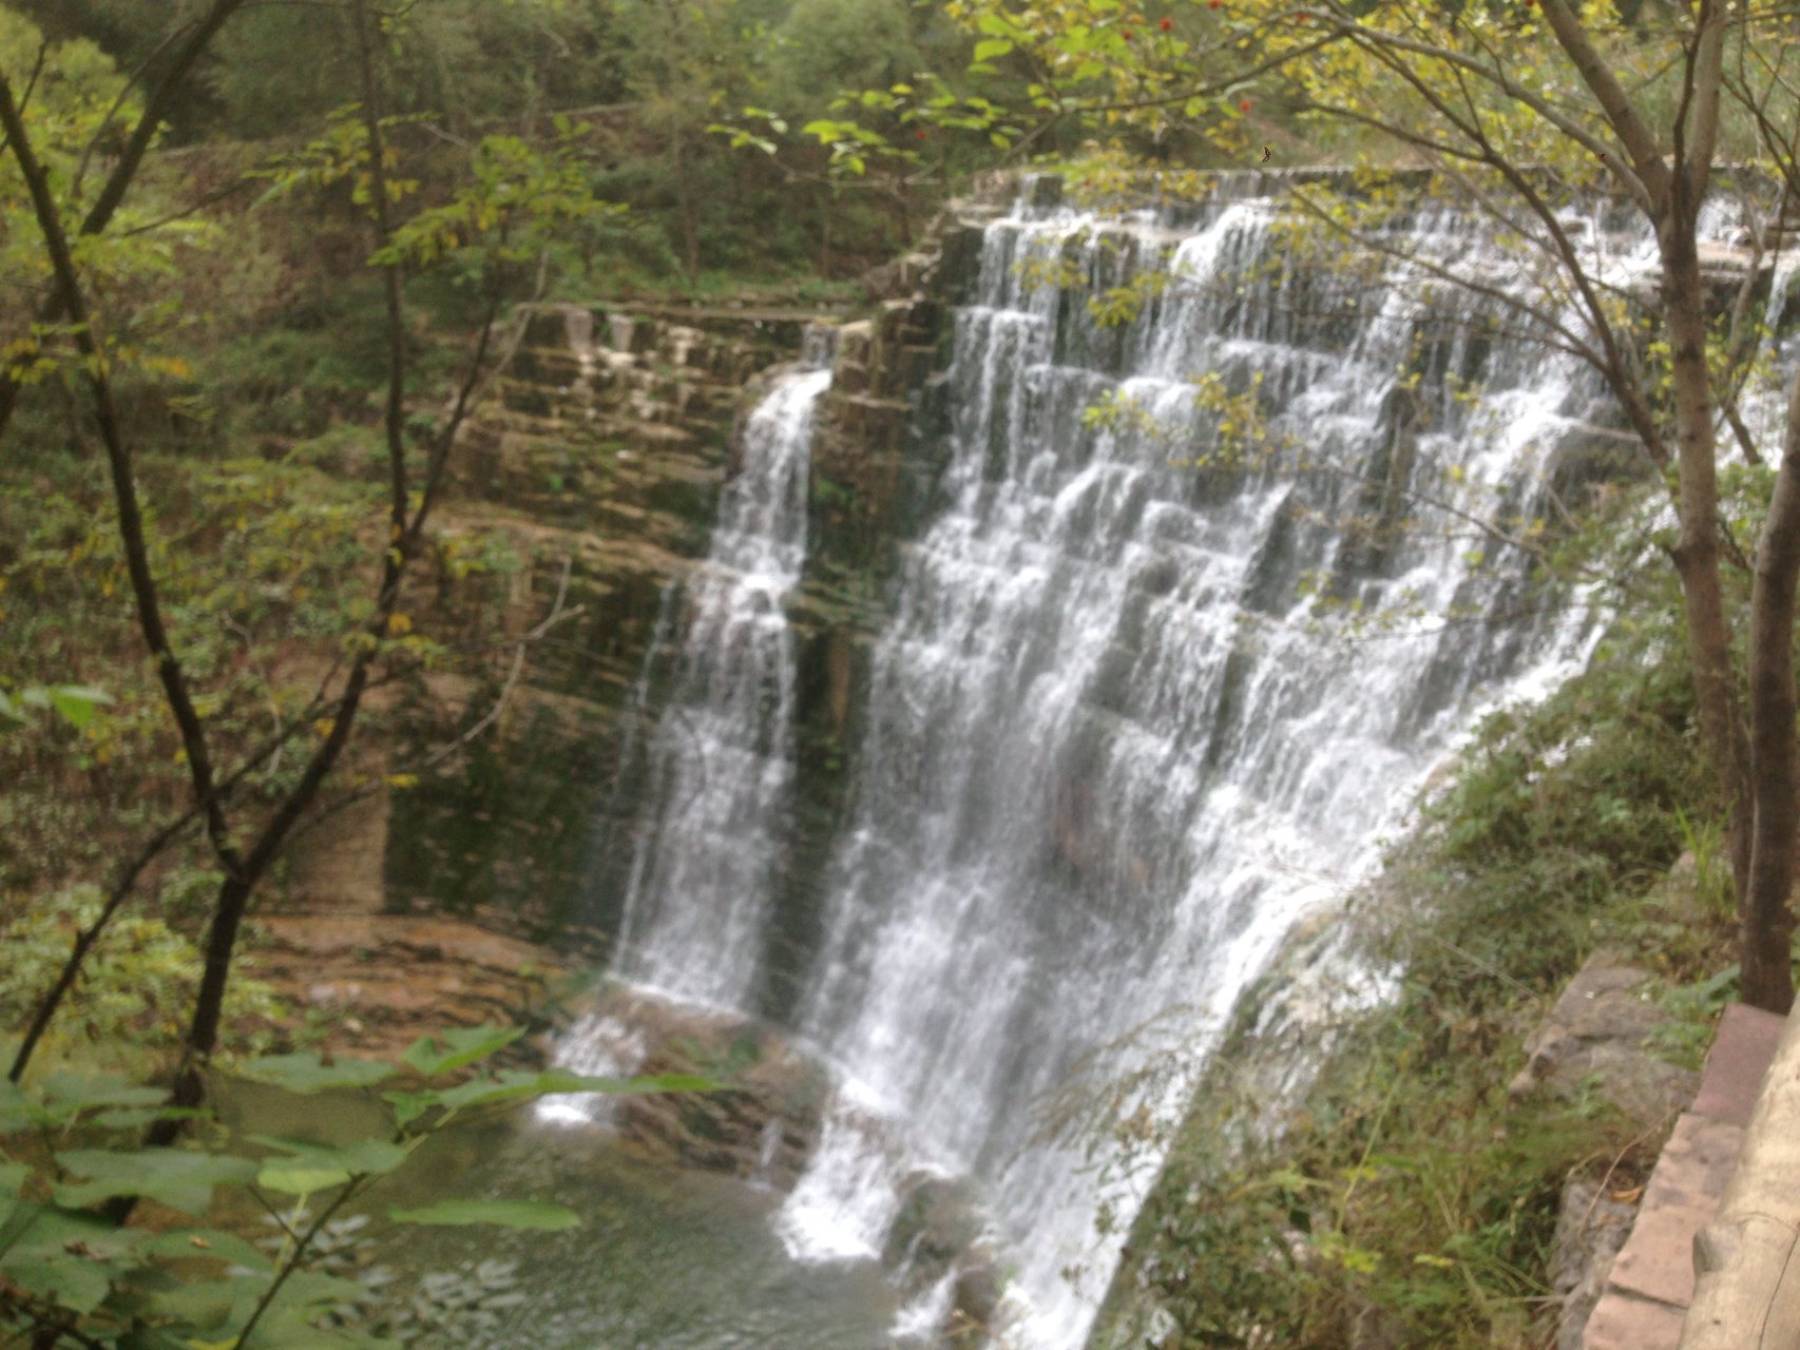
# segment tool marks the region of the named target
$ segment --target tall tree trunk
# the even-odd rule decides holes
[[[1782,461],[1757,552],[1750,618],[1750,733],[1753,822],[1749,883],[1741,908],[1741,985],[1745,1002],[1784,1014],[1792,1004],[1791,945],[1794,921],[1789,905],[1794,875],[1796,832],[1800,825],[1800,809],[1796,800],[1796,698],[1792,650],[1797,584],[1800,580],[1800,375],[1797,371],[1791,386]]]
[[[1738,700],[1721,582],[1716,457],[1704,293],[1697,256],[1695,214],[1678,200],[1670,205],[1660,228],[1665,320],[1672,350],[1671,367],[1676,421],[1679,533],[1674,559],[1680,577],[1701,744],[1727,812],[1728,850],[1741,914],[1750,890],[1753,797],[1748,738]],[[1758,1006],[1772,1007],[1792,997],[1786,981],[1751,991],[1746,967],[1744,997]]]

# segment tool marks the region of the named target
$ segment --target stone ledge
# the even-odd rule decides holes
[[[1800,1344],[1800,1274],[1792,1260],[1800,1225],[1800,1020],[1788,1018],[1746,1130],[1741,1160],[1728,1186],[1717,1219],[1700,1234],[1694,1247],[1698,1272],[1694,1297],[1679,1343],[1681,1350],[1749,1350],[1754,1347],[1785,1347]]]
[[[1613,1288],[1684,1309],[1694,1295],[1692,1245],[1694,1237],[1714,1216],[1744,1138],[1739,1126],[1704,1118],[1691,1112],[1682,1114],[1652,1173],[1632,1235],[1614,1262],[1610,1278]]]
[[[1583,1342],[1584,1350],[1647,1350],[1651,1347],[1672,1345],[1681,1331],[1683,1311],[1678,1307],[1614,1290],[1603,1296],[1588,1323]]]

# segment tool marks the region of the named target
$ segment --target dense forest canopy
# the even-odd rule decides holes
[[[1736,895],[1745,997],[1784,1012],[1792,999],[1789,914],[1799,795],[1792,663],[1800,527],[1800,416],[1782,440],[1751,426],[1747,405],[1788,374],[1767,316],[1800,196],[1792,13],[1722,0],[17,0],[0,8],[0,890],[14,960],[0,973],[0,1038],[12,1071],[0,1096],[0,1223],[41,1221],[56,1240],[0,1247],[0,1308],[36,1344],[121,1344],[144,1329],[237,1345],[311,1342],[342,1289],[307,1282],[308,1247],[352,1195],[462,1112],[561,1091],[701,1090],[698,1080],[633,1084],[506,1070],[446,1083],[512,1043],[510,1030],[424,1041],[407,1055],[420,1092],[400,1097],[393,1136],[299,1166],[234,1155],[202,1121],[208,1071],[225,1062],[298,1092],[381,1081],[388,1070],[292,1050],[293,1032],[271,991],[237,962],[262,895],[280,886],[293,842],[371,794],[417,785],[416,768],[374,754],[417,699],[453,680],[478,693],[463,731],[473,741],[495,721],[527,643],[469,600],[455,631],[434,631],[418,615],[462,613],[463,597],[505,593],[521,566],[505,533],[454,514],[471,423],[549,301],[846,313],[882,297],[882,265],[919,243],[952,197],[991,170],[1052,169],[1104,207],[1205,197],[1217,171],[1325,164],[1344,173],[1280,183],[1307,257],[1392,255],[1392,227],[1425,197],[1449,196],[1517,247],[1518,285],[1498,290],[1534,339],[1579,356],[1604,382],[1674,524],[1658,538],[1677,580],[1694,699],[1695,794],[1719,824]],[[333,1191],[251,1283],[201,1312],[169,1292],[165,1257],[175,1247],[119,1236],[139,1201],[202,1212],[214,1185],[261,1184],[298,1200]],[[1656,239],[1659,280],[1648,292],[1619,285],[1582,239],[1571,204],[1634,212]],[[1092,297],[1103,322],[1129,322],[1171,282],[1145,275]],[[553,1207],[457,1211],[416,1221],[558,1228]],[[1196,388],[1252,439],[1262,428],[1255,392]],[[1476,521],[1496,545],[1543,553],[1542,522]],[[1411,257],[1433,284],[1493,297],[1493,278]],[[1720,211],[1738,220],[1723,284],[1705,222]],[[86,1148],[44,1150],[28,1131],[74,1130]]]

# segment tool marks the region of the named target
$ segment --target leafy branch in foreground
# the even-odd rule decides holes
[[[42,256],[86,392],[116,509],[117,550],[189,779],[190,811],[153,839],[150,855],[193,822],[202,830],[219,877],[175,1087],[176,1106],[194,1109],[203,1098],[205,1064],[218,1046],[228,980],[250,900],[342,761],[364,702],[396,655],[409,655],[400,595],[412,564],[424,551],[453,450],[493,371],[503,307],[531,260],[544,258],[551,236],[587,218],[610,213],[585,188],[565,145],[546,157],[513,138],[489,137],[471,155],[468,183],[449,202],[405,219],[397,209],[411,191],[381,108],[384,18],[360,2],[353,11],[362,99],[328,129],[321,162],[296,169],[293,187],[347,176],[369,233],[369,263],[383,283],[387,355],[385,412],[386,530],[364,557],[375,577],[371,597],[340,644],[315,704],[317,737],[293,778],[260,810],[232,796],[242,770],[229,767],[230,745],[171,596],[169,563],[155,547],[155,503],[141,491],[130,425],[121,415],[115,374],[118,364],[101,305],[107,294],[83,244],[81,207],[57,161],[39,149],[47,138],[14,73],[0,66],[0,130],[41,241]],[[444,416],[422,420],[409,415],[409,339],[402,298],[407,277],[431,265],[446,266],[478,292],[484,315]],[[125,868],[100,916],[82,935],[20,1049],[10,1076],[21,1081],[45,1027],[107,922],[130,895],[143,865]],[[180,1133],[183,1118],[164,1114],[152,1123],[147,1143],[167,1146]],[[66,689],[59,695],[64,718],[78,717],[92,703]],[[295,718],[272,739],[275,753],[304,722]],[[364,536],[361,516],[343,523],[352,539]]]
[[[238,1065],[237,1077],[302,1096],[330,1092],[379,1093],[390,1121],[387,1133],[336,1144],[264,1135],[231,1138],[202,1111],[172,1105],[168,1091],[113,1076],[52,1075],[26,1087],[0,1082],[0,1329],[21,1330],[46,1347],[67,1340],[84,1346],[171,1345],[241,1348],[398,1345],[411,1338],[375,1335],[369,1285],[328,1269],[334,1244],[360,1221],[341,1218],[438,1134],[475,1115],[556,1094],[706,1091],[717,1085],[695,1076],[613,1079],[552,1071],[489,1069],[483,1063],[521,1038],[523,1028],[483,1025],[415,1041],[399,1064],[298,1053],[260,1057]],[[552,1199],[446,1199],[418,1207],[389,1207],[384,1216],[390,1224],[431,1227],[482,1225],[549,1232],[578,1227],[579,1215]],[[253,1196],[279,1230],[271,1255],[231,1226],[207,1223],[222,1191]],[[147,1124],[171,1119],[192,1126],[190,1147],[139,1147],[129,1140]],[[156,1205],[156,1223],[121,1228],[99,1211],[119,1199]]]

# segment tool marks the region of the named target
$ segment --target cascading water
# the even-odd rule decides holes
[[[1542,692],[1582,662],[1596,630],[1583,604],[1533,590],[1526,554],[1494,549],[1470,521],[1536,515],[1554,479],[1579,479],[1580,451],[1617,442],[1600,385],[1572,356],[1521,336],[1508,307],[1447,286],[1430,295],[1404,264],[1354,276],[1289,256],[1270,200],[1227,193],[1179,228],[1149,216],[1120,222],[1023,204],[985,230],[977,297],[958,311],[948,392],[949,442],[934,519],[907,551],[868,683],[853,802],[825,875],[823,937],[790,1030],[825,1056],[840,1082],[820,1146],[778,1223],[801,1259],[877,1256],[920,1177],[964,1178],[980,1201],[997,1261],[1015,1272],[1008,1343],[1055,1349],[1080,1345],[1150,1171],[1123,1169],[1105,1140],[1056,1138],[1044,1115],[1177,1044],[1196,1070],[1232,1005],[1301,915],[1338,897],[1366,870],[1424,776],[1487,704]],[[695,597],[681,674],[656,735],[649,835],[632,867],[618,974],[684,998],[744,1008],[768,942],[766,897],[790,771],[792,655],[779,601],[801,571],[806,422],[826,376],[790,376],[755,414],[749,451]],[[1447,209],[1406,223],[1404,247],[1505,286],[1517,264],[1482,223]],[[1102,329],[1067,280],[1070,268],[1095,287],[1163,273],[1136,320]],[[950,1305],[955,1272],[927,1271],[894,1336],[925,1336]],[[1120,1099],[1166,1119],[1192,1078],[1178,1070]],[[1276,452],[1238,460],[1231,423],[1253,402]],[[1591,243],[1627,258],[1642,240],[1610,234],[1594,216]],[[1095,1233],[1102,1204],[1118,1219],[1110,1239]]]
[[[780,822],[793,775],[794,654],[783,601],[799,579],[805,555],[809,450],[814,409],[832,377],[828,368],[785,373],[749,418],[741,439],[741,462],[724,493],[708,558],[688,588],[689,618],[672,694],[646,750],[649,829],[637,843],[630,871],[614,969],[623,978],[679,999],[729,1007],[746,999],[756,974],[765,900],[781,848]]]

